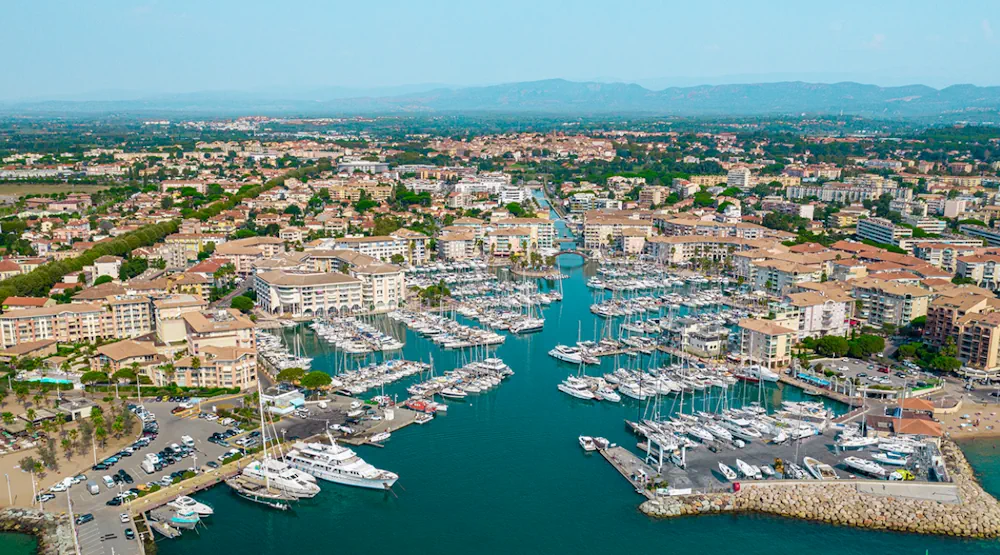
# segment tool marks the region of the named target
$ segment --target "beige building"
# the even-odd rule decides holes
[[[108,336],[106,325],[107,313],[102,305],[91,303],[75,303],[48,307],[11,311],[0,315],[0,342],[4,348],[21,343],[43,340],[54,340],[60,343],[68,343],[92,341]]]
[[[362,307],[367,310],[382,311],[396,309],[401,305],[405,297],[405,289],[404,274],[401,267],[391,264],[370,264],[353,268],[352,273],[354,277],[361,279],[362,283]]]
[[[254,276],[254,288],[256,292],[258,306],[267,313],[281,316],[296,317],[304,317],[348,314],[363,310],[363,282],[359,278],[340,273],[312,272],[295,272],[275,270],[259,273]]]
[[[746,361],[752,364],[757,364],[771,369],[784,367],[789,365],[791,361],[791,347],[794,342],[796,331],[779,325],[769,320],[747,318],[739,322],[741,353]]]
[[[189,352],[197,357],[206,347],[229,347],[245,349],[256,349],[256,344],[253,322],[234,309],[191,312],[181,315],[185,323]]]
[[[262,236],[264,237],[253,237],[235,240],[216,247],[214,256],[226,259],[233,264],[237,273],[246,275],[251,273],[255,261],[272,258],[285,252],[284,242],[280,238]]]
[[[446,233],[438,237],[438,252],[443,259],[449,261],[460,261],[475,258],[477,254],[476,244],[477,240],[475,234],[471,231],[466,232],[454,232]]]
[[[860,301],[860,310],[856,311],[856,317],[867,321],[870,326],[881,327],[886,324],[902,327],[907,325],[914,319],[927,315],[928,306],[932,293],[920,287],[889,281],[870,278],[863,278],[850,282],[853,287],[852,294],[856,301]]]
[[[155,325],[158,339],[167,344],[177,344],[185,341],[187,333],[186,325],[183,319],[184,314],[201,311],[208,307],[208,303],[199,297],[191,295],[173,295],[169,297],[153,301]]]

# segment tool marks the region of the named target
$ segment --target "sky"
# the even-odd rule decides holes
[[[854,81],[881,85],[924,84],[940,88],[953,84],[1000,85],[1000,0],[963,0],[959,3],[918,0],[757,1],[501,0],[432,1],[242,0],[45,0],[25,1],[7,0],[3,8],[4,28],[0,35],[0,100],[110,100],[180,93],[219,91],[308,96],[336,86],[382,94],[399,90],[385,87],[432,84],[458,87],[555,78],[631,82],[655,89],[671,86],[799,80],[814,82]]]

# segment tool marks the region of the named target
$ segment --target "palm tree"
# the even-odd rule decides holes
[[[77,445],[77,441],[79,434],[79,430],[78,430],[74,428],[74,429],[69,430],[68,435],[71,442],[75,447]]]
[[[73,442],[65,438],[61,440],[61,445],[63,449],[65,458],[66,457],[67,461],[71,460],[72,456],[73,456],[72,449]]]
[[[35,406],[37,406],[41,405],[42,401],[45,397],[40,393],[36,393],[32,398],[32,400]]]
[[[5,425],[9,426],[13,424],[15,420],[14,414],[10,412],[3,412],[0,417]]]
[[[33,408],[28,408],[26,412],[27,419],[31,422],[33,422],[37,413],[35,409]]]

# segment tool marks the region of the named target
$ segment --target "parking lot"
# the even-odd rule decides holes
[[[816,359],[811,361],[810,365],[822,364],[824,370],[831,370],[843,373],[847,378],[860,380],[861,386],[887,386],[898,389],[918,387],[934,376],[914,368],[909,368],[888,359],[878,359],[878,362],[868,362],[844,357],[837,359]],[[888,366],[890,371],[886,372],[880,370]]]
[[[116,555],[139,552],[135,542],[124,537],[128,528],[134,530],[132,522],[124,523],[119,515],[126,510],[121,506],[108,506],[107,502],[130,488],[149,482],[158,482],[173,473],[194,469],[199,471],[209,469],[208,462],[219,463],[219,457],[235,447],[236,435],[228,439],[229,445],[222,445],[207,441],[214,432],[224,432],[228,429],[217,421],[200,418],[195,414],[183,417],[171,413],[177,402],[144,402],[145,409],[154,414],[158,429],[156,437],[151,439],[148,446],[139,448],[130,456],[122,456],[114,466],[105,470],[85,469],[86,480],[68,488],[74,515],[93,514],[95,520],[79,525],[77,532],[83,555],[112,554],[112,549]],[[159,453],[172,444],[182,445],[182,436],[189,436],[193,441],[189,456],[179,457],[178,461],[150,474],[141,468],[146,453]],[[133,484],[115,483],[110,488],[105,484],[104,477],[116,474],[123,469],[133,480]],[[54,499],[45,503],[46,510],[66,510],[66,493],[57,493]],[[88,492],[87,482],[97,482],[99,490],[96,495]]]

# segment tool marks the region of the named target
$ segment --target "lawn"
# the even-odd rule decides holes
[[[110,185],[100,184],[71,184],[63,183],[57,184],[35,183],[0,183],[0,195],[16,195],[21,196],[31,194],[48,194],[64,192],[91,193],[102,190],[107,189]]]

